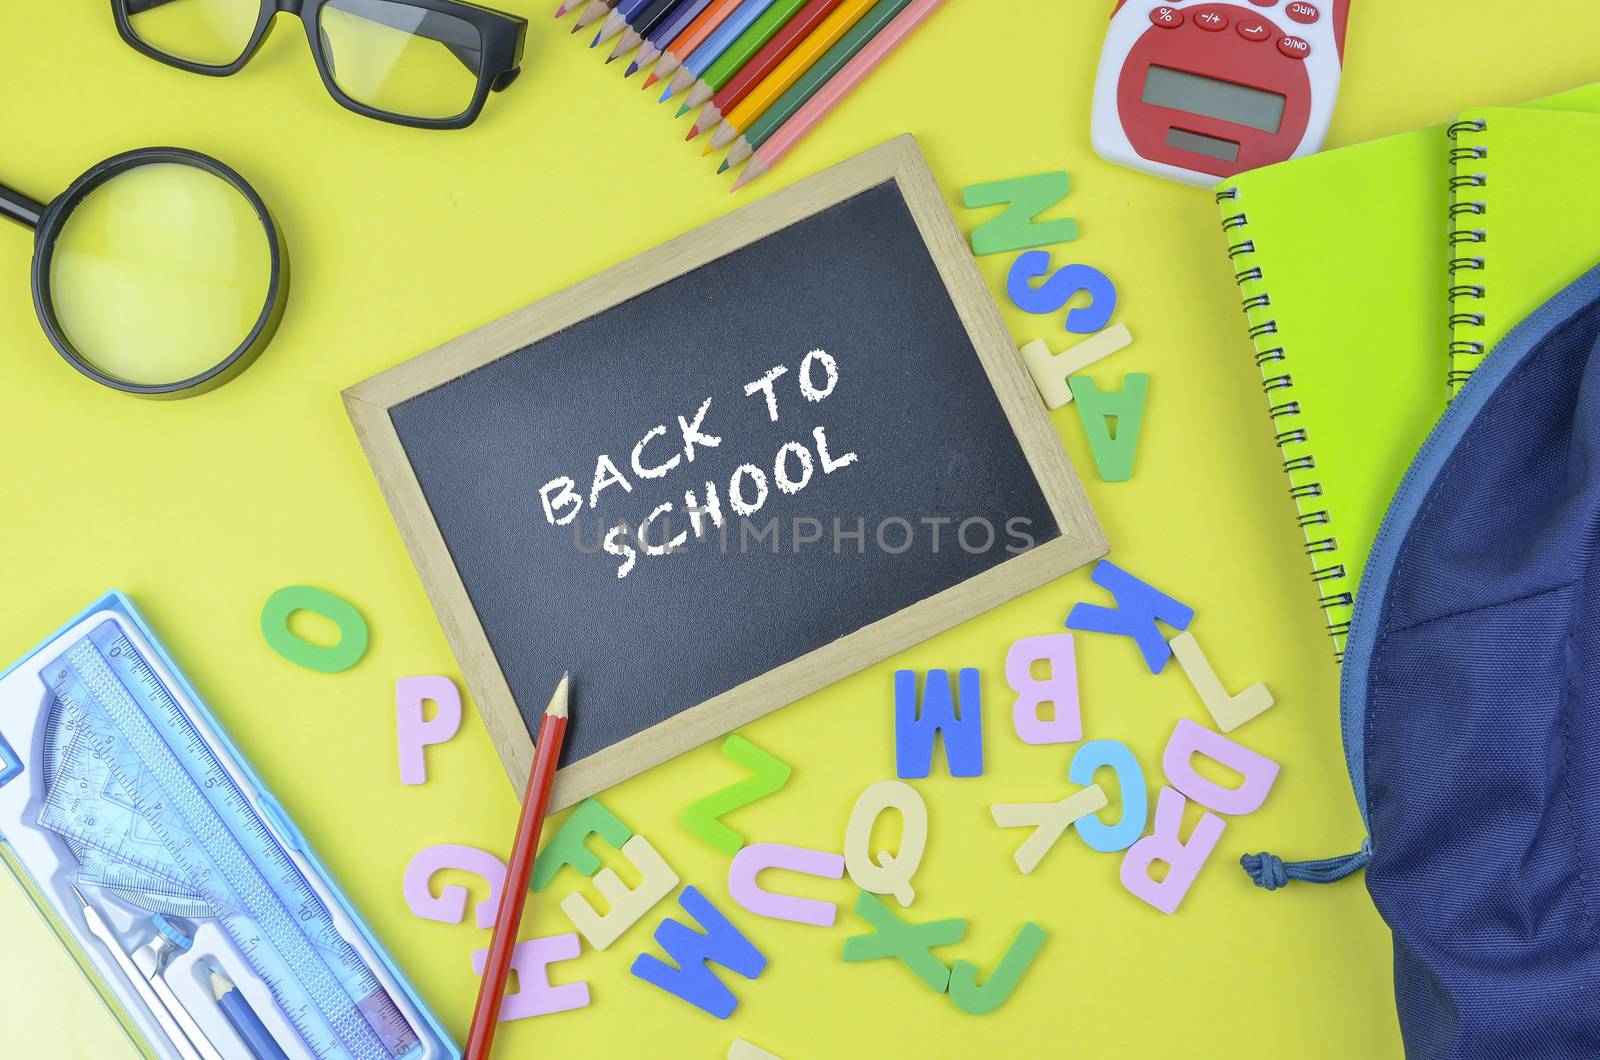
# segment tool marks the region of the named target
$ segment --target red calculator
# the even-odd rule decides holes
[[[1114,8],[1097,75],[1091,128],[1094,151],[1109,161],[1187,183],[1208,186],[1229,175],[1319,150],[1330,122],[1339,87],[1350,0],[1241,0],[1235,3],[1194,0],[1158,4],[1147,0],[1120,0]]]

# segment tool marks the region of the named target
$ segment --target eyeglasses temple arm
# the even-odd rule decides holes
[[[46,207],[42,204],[19,192],[0,184],[0,215],[26,228],[36,228]]]

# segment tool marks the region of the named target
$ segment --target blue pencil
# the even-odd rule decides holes
[[[608,64],[631,51],[652,35],[665,22],[672,18],[675,12],[685,6],[688,0],[653,0],[637,15],[631,19],[628,28],[623,32],[611,54],[606,60]]]
[[[214,996],[222,1012],[256,1060],[288,1060],[288,1058],[235,985],[213,967],[210,976]]]
[[[747,0],[698,48],[690,55],[661,96],[659,102],[664,102],[674,94],[689,87],[773,4],[776,0]]]
[[[651,0],[620,0],[616,7],[610,12],[590,46],[595,47],[619,33],[628,26],[634,15],[646,6]]]
[[[712,0],[690,0],[680,5],[646,38],[642,48],[625,72],[625,77],[630,77],[643,66],[648,65],[660,56],[677,36],[711,4]]]

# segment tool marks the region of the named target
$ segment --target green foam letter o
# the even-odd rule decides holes
[[[351,668],[364,656],[369,640],[368,628],[360,613],[347,601],[325,590],[307,586],[288,586],[274,592],[265,603],[260,618],[261,631],[268,645],[283,658],[305,668],[324,673],[337,673]],[[298,610],[314,612],[331,621],[340,630],[340,640],[332,646],[324,647],[307,642],[289,629],[289,618]]]

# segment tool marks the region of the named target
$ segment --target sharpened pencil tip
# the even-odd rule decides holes
[[[601,34],[598,31],[590,46],[591,49],[596,48],[601,42]]]
[[[681,117],[691,109],[687,103],[683,103],[675,116],[676,117]]]
[[[624,74],[625,78],[629,78],[638,71],[639,65],[637,61],[634,61],[629,64]]]
[[[725,159],[718,168],[717,172],[719,175],[726,172],[730,167],[730,160]]]
[[[562,678],[557,687],[547,708],[546,713],[557,717],[568,717],[568,697],[570,677],[570,673],[564,673]]]
[[[643,85],[641,90],[647,90],[653,86],[659,79],[653,72],[647,78]]]

